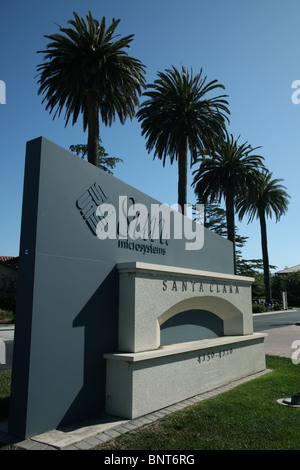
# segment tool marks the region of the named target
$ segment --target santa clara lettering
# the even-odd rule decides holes
[[[204,283],[200,281],[187,281],[163,280],[162,283],[162,291],[185,292],[183,291],[189,292],[210,293],[235,294],[239,294],[239,288],[237,285],[227,284],[222,284],[215,282],[208,283]]]

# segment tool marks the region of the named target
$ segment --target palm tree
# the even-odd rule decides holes
[[[246,142],[240,145],[238,142],[239,138],[235,140],[234,137],[226,132],[226,136],[224,140],[220,141],[214,155],[200,160],[200,165],[198,169],[193,172],[194,176],[193,184],[198,199],[207,202],[216,202],[220,203],[223,197],[225,202],[227,233],[227,238],[233,243],[234,265],[234,272],[236,272],[235,245],[235,205],[239,197],[247,190],[254,190],[260,175],[259,168],[263,168],[263,157],[251,153],[257,148],[253,148]]]
[[[59,116],[65,107],[66,126],[72,115],[72,124],[75,124],[81,112],[83,116],[83,122],[84,132],[88,127],[88,161],[97,166],[98,162],[99,130],[99,112],[104,125],[111,125],[117,115],[122,125],[128,117],[132,119],[135,113],[135,108],[139,103],[139,98],[145,85],[144,76],[144,67],[140,61],[127,55],[124,49],[128,48],[133,38],[133,34],[116,40],[115,31],[120,21],[114,19],[107,29],[104,16],[101,22],[93,18],[90,11],[86,17],[87,23],[74,12],[74,19],[69,21],[70,28],[59,27],[61,33],[45,36],[51,41],[47,46],[47,50],[37,51],[45,54],[44,63],[37,66],[40,87],[37,94],[46,94],[42,102],[47,101],[46,109],[51,113],[55,110],[54,117]]]
[[[169,156],[171,164],[178,159],[178,203],[183,211],[187,200],[187,156],[189,150],[191,155],[191,164],[195,159],[199,151],[202,155],[214,146],[215,140],[224,134],[226,114],[229,114],[228,105],[224,95],[208,98],[207,94],[219,88],[224,89],[223,85],[219,84],[216,80],[207,83],[207,77],[202,77],[202,68],[199,74],[193,76],[193,71],[189,72],[182,66],[181,73],[174,67],[158,73],[159,78],[149,85],[143,96],[149,97],[141,106],[137,114],[138,120],[142,122],[142,133],[147,139],[146,147],[149,153],[154,149],[154,158],[157,157],[163,161],[165,167],[166,157]]]
[[[254,217],[258,218],[260,222],[261,234],[261,240],[263,264],[266,302],[270,304],[272,299],[271,292],[267,238],[266,218],[269,217],[271,218],[274,213],[277,223],[281,217],[287,210],[290,196],[288,195],[284,186],[280,184],[283,179],[272,179],[272,174],[266,170],[261,173],[259,182],[254,190],[245,192],[241,198],[237,202],[237,208],[240,221],[246,213],[249,216],[248,223],[253,221]]]

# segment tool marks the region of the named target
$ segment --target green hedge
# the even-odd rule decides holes
[[[268,311],[268,308],[264,305],[257,304],[253,304],[252,307],[252,312],[255,313],[263,313]]]
[[[5,310],[11,311],[14,313],[15,313],[16,307],[16,297],[14,296],[12,297],[4,298],[0,298],[0,309]]]

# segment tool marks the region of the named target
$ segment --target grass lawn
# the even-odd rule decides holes
[[[284,406],[277,403],[278,399],[292,396],[300,390],[300,365],[294,365],[290,359],[271,356],[267,356],[267,368],[274,371],[239,386],[232,390],[194,405],[184,410],[175,412],[153,424],[121,436],[103,445],[95,447],[94,450],[245,450],[300,450],[300,408],[293,408]],[[10,372],[0,372],[0,420],[7,419],[10,384]]]
[[[10,389],[11,379],[11,370],[8,370],[0,372],[0,421],[2,421],[7,420],[8,416],[9,404]]]

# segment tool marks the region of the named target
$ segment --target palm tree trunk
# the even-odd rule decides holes
[[[98,153],[99,151],[99,110],[97,94],[91,90],[87,94],[87,100],[88,138],[87,146],[88,158],[88,162],[98,167],[99,165]]]
[[[270,304],[272,300],[271,293],[270,276],[269,267],[269,261],[267,243],[267,233],[265,216],[264,212],[260,212],[259,215],[261,231],[261,239],[262,253],[263,263],[264,275],[265,293],[266,301],[269,305]]]
[[[181,208],[183,215],[185,210],[185,206],[187,203],[187,144],[185,140],[179,149],[178,162],[178,203]]]
[[[227,237],[233,244],[233,258],[234,274],[236,274],[236,269],[235,236],[235,223],[234,202],[234,195],[232,191],[228,191],[227,195],[226,196],[226,210],[227,232]]]

